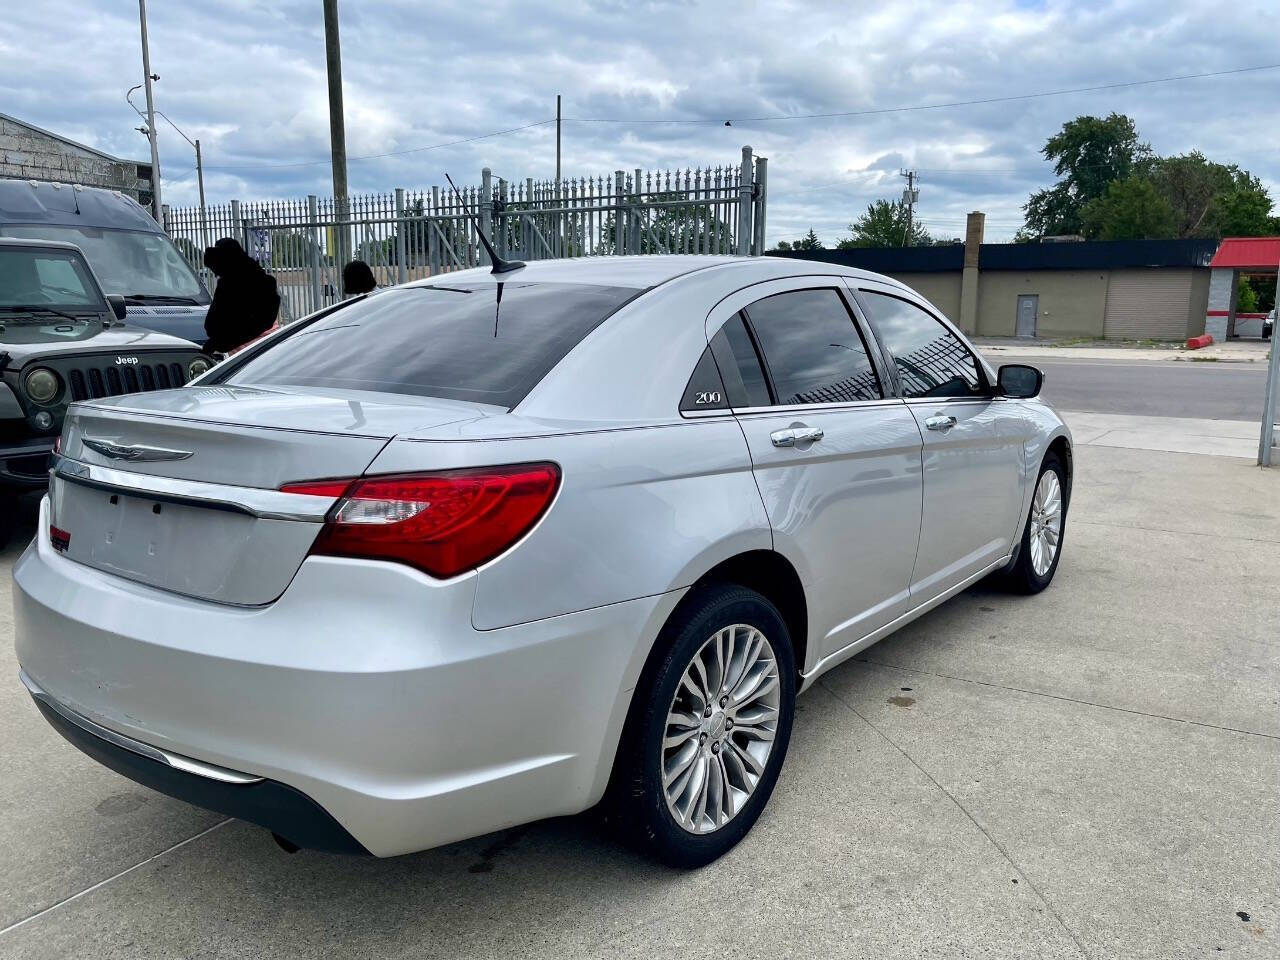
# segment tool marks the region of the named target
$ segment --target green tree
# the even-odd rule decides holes
[[[632,199],[635,208],[630,216],[640,216],[640,250],[631,250],[627,241],[627,253],[664,253],[737,251],[731,227],[713,214],[707,205],[688,205],[664,206],[660,204],[689,199],[686,191],[671,191],[649,195],[638,202]],[[610,254],[615,250],[617,241],[615,218],[611,215],[605,222],[595,253]],[[624,229],[629,223],[624,219]]]
[[[1089,239],[1104,240],[1138,239],[1172,236],[1174,224],[1174,212],[1171,205],[1150,180],[1139,175],[1110,183],[1104,195],[1088,203],[1081,212],[1082,233]]]
[[[1250,313],[1257,312],[1258,304],[1258,297],[1248,278],[1241,276],[1238,281],[1237,313]]]
[[[1033,193],[1024,207],[1027,233],[1036,236],[1081,233],[1083,208],[1092,201],[1103,197],[1112,181],[1126,179],[1149,166],[1153,156],[1149,145],[1139,141],[1135,123],[1126,115],[1113,113],[1106,117],[1081,116],[1064,124],[1061,131],[1048,139],[1041,153],[1052,163],[1059,180],[1053,187]]]
[[[871,247],[929,246],[933,242],[927,230],[917,221],[912,223],[910,231],[910,244],[908,244],[908,213],[906,205],[899,201],[891,201],[880,199],[869,205],[865,214],[849,226],[852,235],[837,242],[837,249]]]
[[[1233,178],[1230,168],[1207,160],[1200,152],[1194,151],[1185,155],[1163,158],[1152,164],[1151,178],[1158,191],[1169,201],[1173,215],[1173,237],[1214,236],[1217,218],[1217,208],[1220,197],[1233,188]]]
[[[775,246],[774,250],[778,251],[787,252],[792,250],[793,246],[791,242],[785,239],[779,241]]]
[[[1232,167],[1233,181],[1232,188],[1218,198],[1215,236],[1246,236],[1275,235],[1280,232],[1280,224],[1271,214],[1272,202],[1268,192],[1258,179],[1247,172]]]
[[[312,255],[317,249],[317,243],[311,230],[295,231],[277,232],[272,236],[271,253],[271,264],[273,268],[294,267],[308,267],[312,265]],[[319,257],[320,262],[327,263],[330,259],[322,253]]]
[[[793,249],[804,251],[824,250],[824,245],[811,227],[806,235],[794,244]]]
[[[1236,167],[1207,160],[1198,150],[1188,154],[1160,159],[1152,165],[1151,178],[1157,189],[1170,202],[1174,215],[1174,237],[1213,237],[1267,235],[1273,232],[1270,196],[1258,178]]]

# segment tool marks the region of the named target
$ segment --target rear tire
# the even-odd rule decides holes
[[[737,585],[710,585],[688,598],[664,629],[637,686],[615,764],[607,808],[610,820],[623,838],[647,854],[675,867],[692,868],[710,863],[731,849],[754,825],[774,789],[788,747],[794,712],[796,677],[791,637],[777,609],[762,595]]]
[[[1037,481],[1022,538],[1017,559],[1004,578],[1010,589],[1025,594],[1035,594],[1046,588],[1053,579],[1061,557],[1069,501],[1065,470],[1057,454],[1050,451],[1045,457]]]

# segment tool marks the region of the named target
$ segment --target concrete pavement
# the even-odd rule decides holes
[[[1248,460],[1256,460],[1261,428],[1258,422],[1193,418],[1158,417],[1063,411],[1062,415],[1070,427],[1076,444],[1132,449],[1235,457]]]
[[[1132,362],[1161,361],[1244,363],[1265,364],[1271,342],[1259,340],[1233,340],[1217,343],[1195,350],[1189,350],[1183,343],[1175,341],[1165,342],[1144,341],[1136,342],[1098,340],[1066,341],[1024,340],[1015,338],[973,338],[973,342],[995,363],[1017,357],[1049,359],[1065,359],[1070,358]]]
[[[1014,597],[981,584],[831,673],[801,700],[791,750],[773,801],[750,838],[723,860],[694,874],[667,871],[616,847],[585,816],[546,822],[391,861],[280,852],[265,832],[163,798],[102,769],[63,742],[41,719],[16,680],[8,589],[0,589],[0,957],[346,957],[1092,957],[1276,956],[1279,919],[1280,603],[1280,476],[1239,459],[1102,445],[1105,424],[1068,414],[1082,440],[1063,560],[1054,586],[1036,598]],[[1,579],[18,551],[12,546],[0,558]]]

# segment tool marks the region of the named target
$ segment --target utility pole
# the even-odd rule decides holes
[[[203,247],[208,247],[205,201],[201,147],[198,137],[194,142],[198,183],[200,211],[201,243]]]
[[[914,206],[919,198],[919,193],[915,186],[916,171],[912,170],[902,170],[899,174],[907,179],[908,187],[903,191],[902,202],[906,209],[907,215],[906,232],[904,238],[904,246],[913,246],[913,222]]]
[[[330,118],[332,179],[337,223],[335,233],[337,250],[332,251],[339,270],[347,261],[348,201],[347,162],[346,156],[338,9],[336,0],[323,0],[323,5]]]
[[[561,177],[561,135],[562,125],[561,102],[561,95],[557,94],[556,101],[556,154],[555,177],[557,185],[557,197],[559,192],[559,185]]]
[[[153,77],[150,66],[146,10],[145,0],[139,0],[142,54],[143,60],[147,113],[148,137],[150,143],[152,192],[152,215],[158,221],[162,221],[160,173],[152,85]]]

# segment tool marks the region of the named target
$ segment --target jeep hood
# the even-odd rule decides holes
[[[55,338],[41,342],[13,342],[0,333],[0,353],[9,354],[9,366],[18,366],[33,358],[82,354],[99,354],[114,352],[129,355],[156,350],[173,351],[191,350],[198,353],[199,347],[189,341],[157,332],[125,324],[113,323],[111,326],[88,338],[59,340]]]

